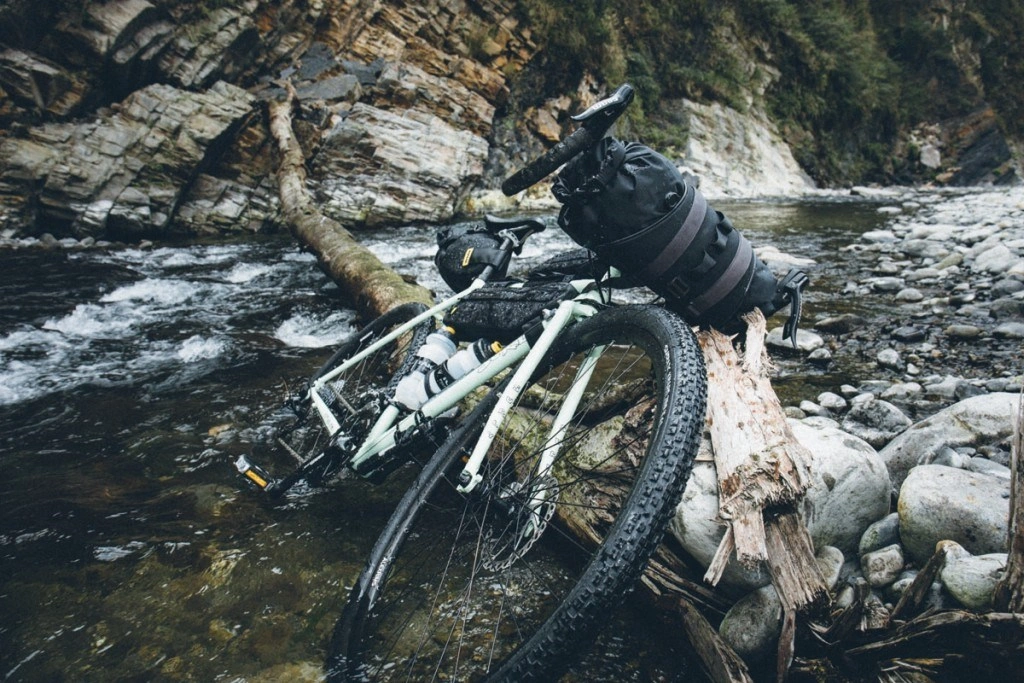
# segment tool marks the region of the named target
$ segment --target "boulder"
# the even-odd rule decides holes
[[[971,446],[976,447],[1002,441],[1012,435],[1018,395],[1007,392],[999,392],[967,398],[910,427],[897,436],[880,451],[880,456],[888,468],[894,487],[899,488],[913,466],[927,462],[943,447]]]
[[[901,487],[898,502],[901,540],[907,555],[920,566],[931,557],[940,541],[949,540],[957,542],[970,552],[976,554],[1002,552],[1006,550],[1009,509],[1010,482],[1005,479],[940,465],[924,465],[913,468]]]
[[[831,545],[848,554],[856,553],[863,530],[888,513],[891,484],[886,470],[874,449],[864,441],[840,430],[834,421],[826,418],[809,418],[805,420],[788,420],[794,435],[814,456],[810,464],[812,480],[801,507],[816,549]],[[714,555],[727,527],[718,520],[718,484],[709,442],[705,439],[683,496],[670,525],[671,531],[684,547],[702,566],[707,567]],[[722,585],[750,589],[768,584],[770,578],[765,570],[744,568],[732,558],[722,578]]]

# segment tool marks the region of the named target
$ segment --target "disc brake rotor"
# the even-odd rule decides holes
[[[482,549],[482,565],[484,569],[495,572],[507,569],[527,553],[542,535],[553,516],[559,494],[559,487],[556,479],[548,474],[536,479],[527,487],[515,481],[506,487],[497,495],[510,509],[510,516],[498,515],[504,524],[499,528],[492,527],[487,530]]]

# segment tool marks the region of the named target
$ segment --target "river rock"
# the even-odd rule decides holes
[[[874,449],[860,439],[840,430],[834,421],[827,418],[788,421],[796,439],[813,455],[810,467],[813,476],[802,507],[815,547],[833,546],[844,552],[855,553],[862,533],[868,526],[888,512],[891,485],[886,470]],[[709,442],[705,438],[682,499],[670,524],[671,531],[690,555],[705,567],[711,562],[726,528],[718,519],[718,493],[717,480]],[[752,570],[742,567],[733,557],[722,576],[722,585],[751,589],[769,583],[768,573],[760,568]]]
[[[838,428],[834,421],[820,418],[788,421],[796,439],[812,453],[811,470],[813,478],[804,501],[805,518],[816,547],[833,546],[845,553],[853,554],[857,549],[861,535],[868,526],[889,512],[890,484],[887,471],[877,453],[868,443]]]
[[[972,553],[981,554],[1005,551],[1009,510],[1009,481],[992,476],[938,465],[922,465],[911,470],[900,490],[898,508],[902,544],[910,558],[920,565],[928,560],[935,551],[937,542],[944,540],[955,541]]]
[[[893,544],[864,554],[861,558],[861,567],[863,575],[871,586],[878,588],[891,584],[898,578],[904,567],[904,556],[902,547],[898,544]]]
[[[866,325],[868,321],[863,317],[855,314],[848,313],[822,319],[814,324],[815,329],[832,334],[847,334]]]
[[[975,610],[984,610],[991,609],[996,586],[1004,573],[1008,557],[1006,553],[992,553],[980,555],[973,555],[955,543],[948,543],[944,565],[940,572],[940,580],[947,591],[963,606]]]
[[[973,265],[973,270],[997,274],[1006,272],[1019,261],[1018,257],[1005,244],[997,244],[976,255]]]
[[[900,542],[899,531],[899,515],[894,512],[869,526],[861,537],[858,548],[859,555],[863,555]]]
[[[802,328],[797,330],[796,338],[797,342],[797,348],[802,352],[809,353],[823,346],[825,341],[820,335]],[[768,346],[780,349],[785,349],[792,350],[792,340],[782,338],[783,331],[783,327],[777,327],[769,331],[765,341]]]
[[[910,426],[913,422],[899,408],[885,400],[876,399],[867,401],[862,401],[854,403],[842,422],[844,430],[863,439],[876,448],[881,447],[887,443]]]
[[[1018,395],[1007,392],[986,394],[965,399],[913,425],[897,436],[880,451],[880,456],[886,464],[895,487],[899,487],[913,466],[927,462],[941,447],[978,446],[999,442],[1011,436],[1017,407]]]

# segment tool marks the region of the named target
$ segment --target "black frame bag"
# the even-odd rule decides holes
[[[668,308],[682,315],[690,324],[715,327],[725,331],[736,331],[743,328],[740,316],[756,307],[769,316],[794,299],[794,282],[797,302],[807,276],[791,274],[780,284],[769,269],[755,254],[751,244],[724,215],[711,207],[698,189],[686,183],[676,166],[662,155],[641,144],[605,138],[588,151],[567,163],[555,181],[553,192],[562,205],[558,219],[560,227],[578,243],[592,250],[601,260],[620,269],[627,276],[664,297]],[[797,313],[791,326],[795,329]]]

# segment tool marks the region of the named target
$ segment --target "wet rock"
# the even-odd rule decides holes
[[[904,366],[904,362],[897,351],[893,349],[884,349],[876,354],[876,360],[881,367],[897,370],[901,370]]]
[[[817,397],[819,405],[831,412],[838,413],[844,411],[848,406],[847,400],[838,394],[831,392],[824,392]]]
[[[920,341],[924,339],[926,335],[926,331],[920,327],[912,326],[902,326],[893,331],[892,337],[898,341],[906,343],[911,343]]]
[[[903,287],[904,282],[902,278],[892,277],[881,277],[868,280],[868,283],[873,290],[881,292],[895,292],[899,290]]]
[[[887,401],[877,399],[855,403],[845,417],[842,424],[844,430],[863,439],[877,449],[887,443],[910,426],[913,422],[899,408]]]
[[[829,364],[833,358],[831,351],[825,347],[819,347],[811,352],[807,357],[807,360],[818,365],[824,366]]]
[[[899,487],[912,467],[925,462],[942,447],[976,446],[999,442],[1010,436],[1017,403],[1016,395],[1008,392],[987,394],[963,400],[912,426],[879,451],[892,477],[894,486]]]
[[[951,542],[947,547],[947,553],[945,563],[940,573],[941,582],[947,591],[963,606],[975,610],[986,610],[991,608],[996,585],[1004,573],[1007,560],[1007,553],[995,553],[974,555]]]
[[[815,329],[832,334],[847,334],[866,325],[868,321],[861,316],[853,314],[842,314],[838,316],[829,317],[819,321],[814,324]]]
[[[892,402],[908,402],[919,396],[922,392],[922,386],[916,382],[901,382],[892,385],[881,392],[880,398]],[[910,368],[908,363],[908,373]]]
[[[994,328],[992,332],[994,337],[1002,339],[1024,339],[1024,323],[1020,322],[1013,321],[1003,323]]]
[[[946,446],[939,449],[934,456],[929,461],[923,464],[930,464],[941,465],[958,469],[968,469],[972,457],[956,451],[952,448]]]
[[[820,335],[805,329],[798,329],[797,334],[797,347],[802,352],[809,353],[823,346],[825,341]],[[783,327],[777,327],[769,331],[766,337],[766,344],[771,347],[792,350],[792,342],[788,339],[782,339]]]
[[[921,465],[911,470],[900,490],[898,508],[902,544],[909,557],[920,565],[931,557],[939,540],[954,540],[971,552],[979,554],[1005,551],[1009,510],[1009,482],[996,477],[937,465]]]
[[[899,531],[899,515],[894,512],[870,525],[865,531],[860,540],[858,547],[858,554],[862,556],[866,554],[900,542]]]
[[[865,554],[861,557],[861,566],[864,577],[871,586],[879,588],[890,584],[896,580],[903,569],[905,561],[902,547],[898,544],[893,544]]]

